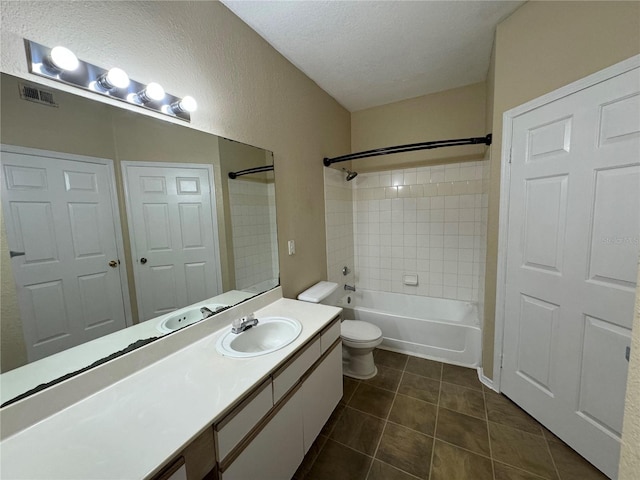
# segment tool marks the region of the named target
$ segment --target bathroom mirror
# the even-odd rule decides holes
[[[76,371],[127,347],[134,348],[145,340],[164,335],[183,327],[182,319],[171,319],[160,328],[154,320],[175,310],[211,298],[211,310],[236,304],[279,285],[273,171],[229,179],[229,172],[274,165],[271,152],[7,75],[2,73],[0,109],[2,156],[1,343],[2,403],[38,385]],[[92,261],[100,264],[84,273],[77,271],[79,263]]]

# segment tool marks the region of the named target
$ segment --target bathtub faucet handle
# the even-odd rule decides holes
[[[349,274],[350,273],[350,269],[346,266],[345,265],[342,269],[342,274],[345,276]]]
[[[346,291],[350,291],[355,292],[356,290],[355,286],[351,286],[347,284],[344,285],[344,290]]]

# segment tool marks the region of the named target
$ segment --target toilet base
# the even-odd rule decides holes
[[[352,372],[349,370],[343,367],[343,375],[352,378],[360,380],[365,380],[370,379],[376,376],[378,372],[377,367],[374,366],[374,371],[368,375],[362,375]]]
[[[371,379],[377,375],[378,370],[374,362],[373,353],[373,348],[360,349],[356,349],[348,347],[343,344],[343,375],[353,378],[361,380]]]

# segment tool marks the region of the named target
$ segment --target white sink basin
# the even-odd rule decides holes
[[[292,318],[282,317],[264,317],[259,319],[258,325],[250,328],[242,333],[235,334],[230,330],[219,339],[216,345],[217,351],[224,356],[240,358],[253,357],[263,355],[279,350],[292,342],[298,337],[302,330],[302,324],[297,320]]]
[[[204,314],[200,311],[201,305],[169,317],[161,321],[158,325],[158,330],[163,333],[168,333],[200,321],[204,319]],[[225,307],[225,305],[219,304],[214,304],[210,305],[204,305],[213,312],[218,308]]]

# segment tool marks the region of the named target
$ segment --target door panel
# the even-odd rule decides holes
[[[146,320],[214,296],[221,293],[221,284],[216,226],[213,221],[215,211],[212,170],[204,165],[183,165],[142,162],[123,162],[127,192],[127,210],[129,217],[139,310],[141,320]]]
[[[613,479],[616,475],[627,372],[625,349],[630,343],[640,232],[640,98],[639,94],[640,76],[636,69],[513,118],[510,182],[502,385],[503,392]]]
[[[519,338],[524,340],[518,346],[517,371],[524,379],[553,397],[552,374],[554,347],[556,342],[559,316],[559,306],[527,295],[521,295],[520,318],[520,327]]]
[[[603,395],[601,391],[610,392],[624,392],[626,388],[626,376],[608,374],[612,372],[626,370],[627,364],[624,355],[620,355],[630,343],[630,331],[604,320],[585,315],[585,330],[580,384],[579,405],[578,411],[587,419],[595,423],[601,428],[608,430],[618,438],[621,434],[624,409],[624,395],[612,396]]]
[[[2,151],[2,194],[9,248],[16,253],[12,258],[12,268],[17,287],[18,300],[29,361],[36,360],[126,327],[125,301],[119,269],[108,267],[109,261],[118,259],[116,221],[113,208],[113,177],[108,166],[102,163],[45,156],[46,152],[30,153],[13,153]]]
[[[525,182],[526,188],[525,206],[524,265],[529,268],[540,269],[552,273],[560,273],[562,269],[562,248],[566,223],[566,212],[568,179],[566,175],[529,179]],[[544,209],[536,208],[537,205],[545,205]]]
[[[596,282],[602,282],[609,287],[635,290],[636,274],[637,266],[628,261],[637,254],[638,246],[633,240],[640,230],[640,219],[635,208],[621,208],[634,198],[640,185],[640,167],[636,165],[613,168],[596,171],[594,199],[595,209],[590,238],[591,238],[589,270],[589,279]]]
[[[78,260],[83,257],[100,256],[104,257],[105,253],[99,234],[100,230],[98,222],[99,220],[99,205],[95,203],[68,203],[71,232],[75,256]]]

